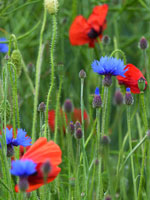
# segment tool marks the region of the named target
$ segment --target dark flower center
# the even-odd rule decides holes
[[[92,29],[88,32],[88,37],[92,39],[94,39],[98,37],[102,32],[102,28],[101,26],[98,33],[94,28],[90,28]]]

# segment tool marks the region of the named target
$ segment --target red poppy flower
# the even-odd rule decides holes
[[[142,78],[145,80],[145,85],[146,83],[145,90],[147,87],[147,82],[141,71],[132,64],[127,64],[125,68],[126,69],[128,69],[128,71],[126,71],[124,75],[125,75],[125,77],[119,76],[117,76],[118,81],[120,85],[125,85],[125,86],[130,88],[132,93],[140,93],[140,91],[138,87],[138,81],[141,77]]]
[[[61,154],[62,154],[59,146],[52,141],[47,142],[47,139],[43,137],[42,137],[38,139],[22,157],[19,161],[32,161],[36,166],[35,170],[36,172],[28,176],[27,179],[29,185],[27,190],[26,191],[26,192],[30,192],[37,189],[46,183],[48,183],[54,180],[57,176],[61,170],[58,166],[61,162]],[[50,170],[47,176],[47,180],[45,182],[44,176],[42,170],[42,166],[47,162],[51,163],[50,164]],[[19,176],[18,174],[21,173],[19,167],[20,166],[16,166],[16,170],[12,168],[13,173],[14,173]],[[17,184],[15,187],[15,191],[17,192],[19,191],[19,187]],[[28,168],[22,170],[26,171],[26,175],[27,174]]]
[[[48,113],[48,120],[49,126],[52,132],[54,132],[55,126],[55,110],[50,110]],[[79,109],[75,108],[72,114],[71,119],[74,123],[78,120],[81,124],[81,109]],[[85,127],[87,127],[89,123],[89,117],[86,111],[84,111],[84,117],[85,123]],[[63,112],[61,108],[60,112],[62,116],[63,114]],[[65,113],[66,120],[67,122],[67,116]],[[65,130],[64,131],[65,133]]]
[[[89,17],[90,18],[86,19],[81,15],[77,16],[74,20],[71,26],[69,31],[69,35],[70,43],[73,45],[80,45],[89,44],[89,47],[94,47],[94,43],[96,42],[98,37],[101,39],[102,38],[102,34],[104,30],[106,27],[106,17],[108,10],[108,5],[106,4],[104,4],[100,6],[95,6],[92,13]]]

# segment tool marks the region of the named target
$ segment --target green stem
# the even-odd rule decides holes
[[[119,53],[122,55],[124,61],[124,65],[126,65],[126,58],[125,54],[122,50],[118,49],[116,49],[111,53],[110,57],[113,57],[114,54]]]
[[[130,106],[127,106],[127,122],[128,128],[129,142],[130,152],[132,152],[132,145],[131,130],[131,126],[130,111]],[[137,200],[137,194],[136,181],[135,176],[134,163],[133,156],[131,153],[130,157],[131,159],[131,163],[132,177],[133,181],[134,193],[134,199]]]
[[[55,15],[51,16],[53,17],[53,26],[52,41],[50,51],[51,67],[51,80],[50,87],[48,93],[46,105],[45,120],[45,127],[44,134],[46,137],[47,132],[48,120],[48,111],[51,94],[54,86],[54,49],[56,37],[57,27],[56,17]]]
[[[43,35],[44,31],[46,22],[46,9],[44,9],[44,14],[42,26],[40,34],[39,48],[37,61],[36,66],[36,73],[35,88],[34,104],[33,117],[32,132],[32,142],[34,143],[36,139],[36,130],[37,113],[38,97],[39,95],[39,90],[40,78],[41,64],[42,60],[42,56],[43,50],[42,51]]]
[[[108,87],[104,87],[104,99],[103,97],[104,101],[103,99],[103,105],[102,118],[102,137],[105,133],[105,124],[106,114],[107,108],[108,94]]]

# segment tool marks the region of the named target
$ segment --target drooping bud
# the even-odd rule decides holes
[[[11,117],[11,108],[10,104],[8,100],[6,100],[6,120],[9,121]],[[3,99],[1,103],[0,101],[0,116],[3,117],[4,117],[4,113],[5,103]]]
[[[145,80],[142,76],[138,81],[138,87],[141,93],[142,92],[143,92],[145,88],[146,84],[145,85]]]
[[[14,149],[12,145],[10,144],[8,144],[7,147],[7,157],[12,157],[14,154]]]
[[[103,85],[107,87],[111,86],[112,82],[111,75],[105,75],[103,82]]]
[[[49,161],[47,161],[42,165],[41,169],[45,177],[49,176],[48,175],[51,170],[51,165]]]
[[[79,127],[76,131],[75,136],[77,139],[81,139],[82,137],[82,129],[80,128]]]
[[[111,141],[109,137],[110,136],[105,135],[103,137],[102,135],[101,142],[104,146],[105,146],[109,145]]]
[[[24,192],[28,189],[29,185],[28,182],[27,177],[20,177],[19,184],[18,183],[19,189],[20,191]]]
[[[86,78],[86,72],[82,69],[79,73],[79,78],[82,78],[80,79],[84,78],[83,79]]]
[[[17,48],[17,50],[13,50],[12,54],[11,55],[11,62],[15,65],[17,77],[19,77],[21,75],[22,67],[22,57],[20,52]]]
[[[69,128],[69,132],[73,135],[74,133],[75,127],[73,122],[71,121],[68,128]]]
[[[121,92],[119,92],[121,91],[117,89],[115,93],[114,98],[115,104],[119,105],[123,104],[123,96]]]
[[[44,102],[41,102],[38,107],[38,111],[40,112],[44,112],[46,107]]]
[[[144,50],[148,48],[148,42],[145,37],[143,37],[140,39],[139,46],[142,50]]]
[[[101,97],[99,92],[99,88],[97,87],[95,91],[95,93],[94,98],[92,104],[94,109],[95,108],[100,108],[102,104],[102,102]]]
[[[104,44],[105,46],[110,44],[110,37],[108,35],[104,35],[102,39],[103,46]]]
[[[130,88],[126,88],[125,101],[126,105],[132,105],[134,101],[133,97],[132,97]]]
[[[44,3],[45,8],[46,8],[50,15],[51,14],[56,14],[57,13],[59,4],[58,5],[58,0],[45,0]]]
[[[71,100],[70,99],[66,99],[64,103],[64,111],[67,113],[69,113],[73,112],[73,105]]]

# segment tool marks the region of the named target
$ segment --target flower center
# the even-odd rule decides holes
[[[98,37],[102,32],[102,28],[101,26],[98,33],[94,28],[90,28],[92,29],[88,32],[88,37],[92,39],[94,39]]]

